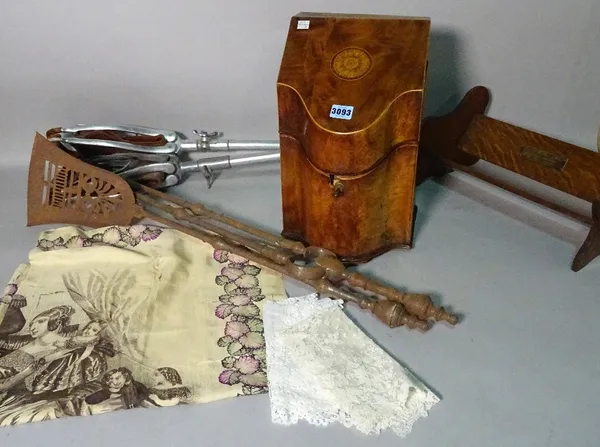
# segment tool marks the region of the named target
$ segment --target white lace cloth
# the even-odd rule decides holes
[[[314,425],[322,426],[337,422],[349,428],[353,427],[366,434],[377,434],[386,429],[391,429],[401,437],[405,437],[419,418],[427,416],[429,411],[440,399],[408,371],[386,353],[361,331],[342,311],[342,302],[319,298],[314,294],[306,297],[291,298],[277,302],[269,301],[265,303],[263,316],[266,345],[267,372],[272,421],[279,424],[290,425],[302,420]]]

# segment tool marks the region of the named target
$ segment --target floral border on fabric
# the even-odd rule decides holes
[[[143,242],[148,242],[157,238],[162,233],[164,229],[156,226],[142,225],[134,225],[132,226],[111,226],[90,236],[80,234],[73,236],[66,240],[62,236],[55,239],[40,239],[37,243],[37,248],[43,251],[47,251],[59,249],[77,248],[81,248],[101,245],[106,246],[112,246],[121,248],[129,246],[134,247]]]
[[[251,264],[248,260],[235,254],[220,250],[214,250],[213,256],[216,261],[225,265],[215,280],[217,284],[223,287],[225,293],[219,297],[221,303],[214,312],[217,317],[227,321],[224,330],[224,336],[217,341],[218,346],[226,348],[229,355],[222,360],[223,369],[218,378],[220,383],[232,386],[242,383],[242,395],[262,394],[267,392],[266,357],[263,323],[259,308],[255,303],[265,299],[261,292],[258,276],[261,272],[261,268]]]

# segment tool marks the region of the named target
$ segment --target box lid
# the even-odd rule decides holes
[[[408,92],[421,92],[420,101],[415,112],[420,116],[425,78],[430,28],[430,18],[355,14],[307,13],[298,14],[292,17],[278,78],[278,88],[290,88],[300,97],[309,116],[320,128],[336,133],[349,133],[364,130],[378,120],[392,104]],[[415,100],[406,102],[406,107],[415,108]]]

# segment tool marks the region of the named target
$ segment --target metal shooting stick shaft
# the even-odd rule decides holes
[[[194,130],[193,133],[199,137],[197,140],[181,140],[180,144],[182,151],[201,151],[199,152],[216,151],[279,151],[280,148],[279,141],[275,140],[228,140],[218,139],[220,132],[215,132],[209,133],[205,131],[200,131]]]
[[[207,142],[205,145],[201,139],[199,140],[182,140],[180,144],[182,151],[191,152],[217,151],[221,152],[236,151],[279,151],[280,148],[279,141],[275,140],[228,140],[218,139]]]
[[[279,151],[280,145],[278,141],[262,140],[244,140],[240,141],[230,140],[217,140],[211,144],[211,150],[228,151]]]
[[[202,172],[208,168],[217,171],[237,167],[257,165],[265,163],[280,161],[280,153],[274,153],[272,154],[265,154],[242,157],[231,158],[230,156],[214,157],[207,159],[203,159],[191,161],[185,161],[180,164],[181,171],[185,175],[196,172]]]

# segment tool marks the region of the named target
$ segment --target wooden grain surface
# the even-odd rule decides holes
[[[364,262],[392,247],[410,247],[412,240],[415,177],[430,26],[430,19],[317,14],[305,13],[292,18],[277,83],[281,153],[284,235],[330,249],[347,262]],[[354,106],[351,120],[330,118],[329,113],[333,104]],[[333,179],[343,185],[343,194],[335,198],[332,186]],[[296,29],[299,19],[310,21],[309,29]]]
[[[354,132],[362,130],[371,125],[380,117],[397,97],[409,91],[423,89],[430,28],[430,19],[402,19],[348,18],[344,16],[303,15],[302,20],[310,20],[310,29],[297,29],[297,18],[292,19],[289,30],[277,82],[279,86],[285,86],[296,91],[298,96],[305,104],[306,110],[317,126],[321,126],[330,132]],[[358,79],[348,81],[337,76],[330,66],[337,53],[349,48],[358,48],[367,53],[371,60],[371,66],[368,72]],[[355,113],[352,120],[333,120],[329,118],[331,104],[351,105],[355,107]]]
[[[418,164],[418,179],[419,183],[430,177],[438,177],[453,169],[460,170],[527,199],[591,225],[588,236],[575,257],[571,267],[573,271],[579,271],[600,254],[600,153],[577,146],[512,124],[494,119],[484,115],[489,102],[489,93],[486,87],[476,86],[468,92],[455,110],[445,115],[424,120],[421,132],[421,143]],[[470,166],[482,160],[591,203],[593,211],[591,218],[580,215],[558,204],[537,196],[525,188],[521,188],[476,171]]]
[[[345,262],[364,262],[390,249],[399,247],[408,248],[411,244],[414,201],[414,189],[410,182],[399,183],[398,178],[413,179],[418,149],[414,144],[394,152],[385,163],[381,164],[370,174],[354,180],[345,182],[345,191],[341,197],[334,197],[327,179],[311,168],[297,140],[283,136],[282,141],[288,154],[281,159],[283,198],[283,220],[284,236],[334,251]],[[400,218],[404,218],[403,224],[399,225]]]
[[[463,151],[499,166],[585,200],[591,203],[600,199],[600,154],[520,127],[480,115],[473,118],[468,130],[460,141],[460,147]]]

